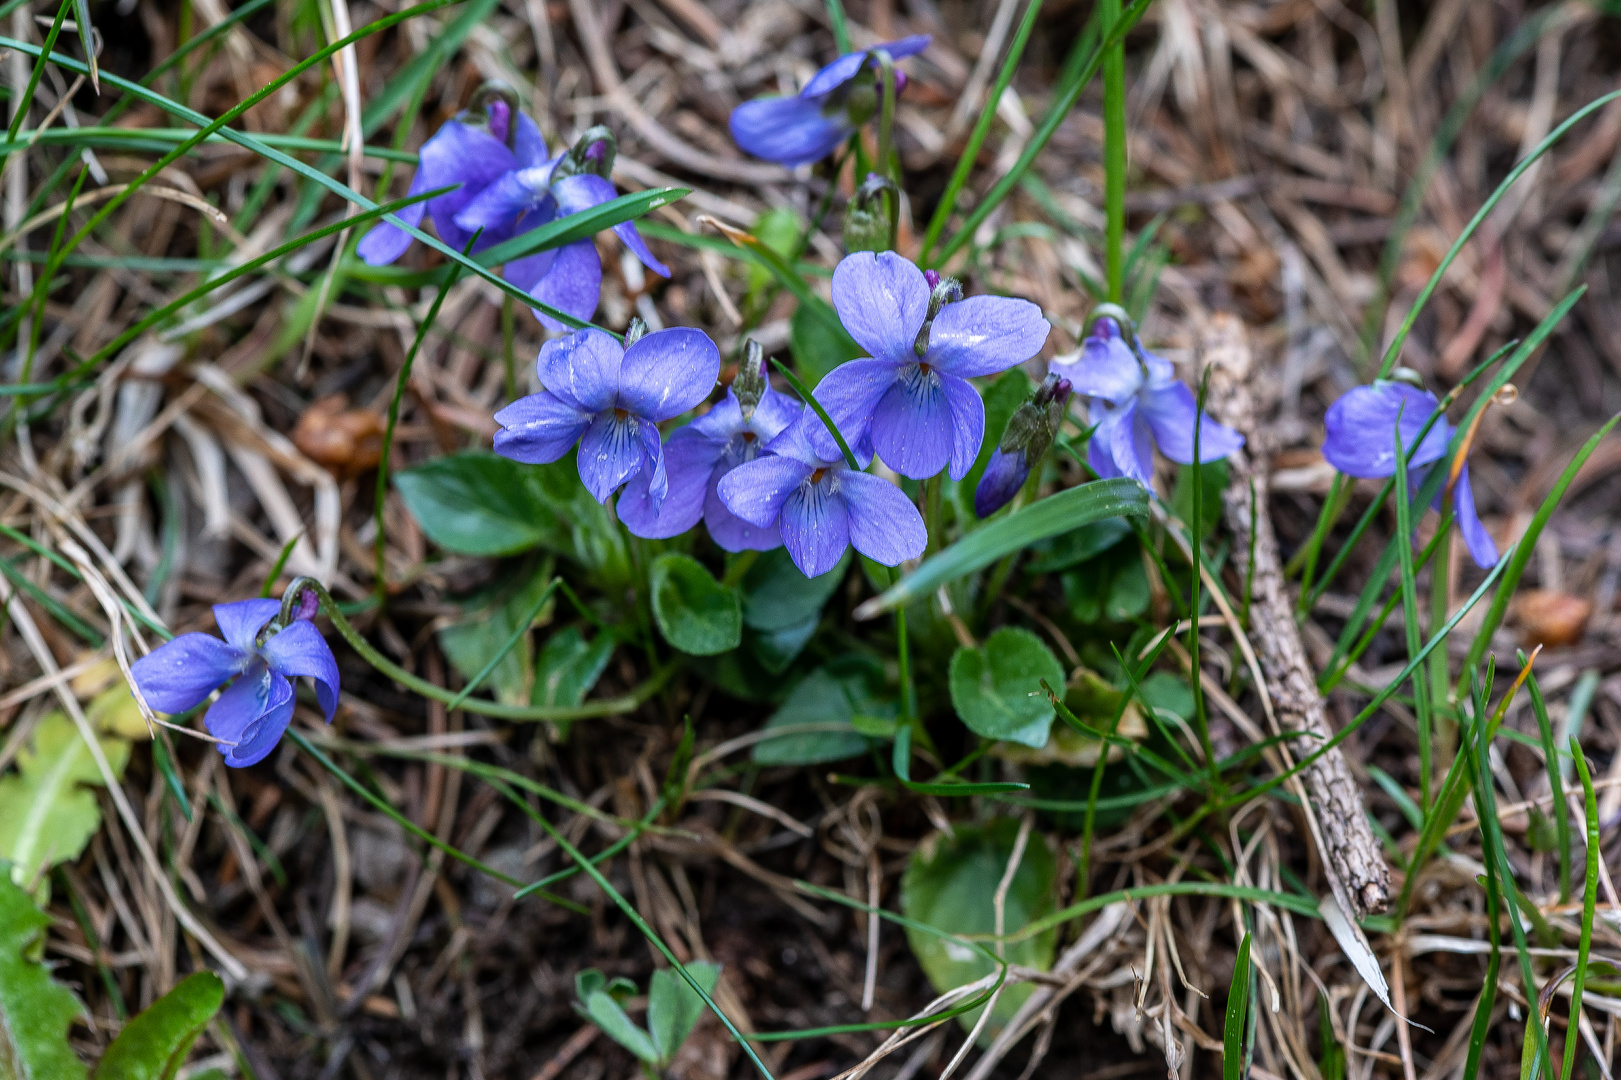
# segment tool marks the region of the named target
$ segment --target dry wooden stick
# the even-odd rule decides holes
[[[1269,515],[1266,435],[1258,431],[1250,380],[1258,376],[1242,321],[1220,312],[1206,319],[1199,332],[1200,363],[1211,369],[1207,408],[1211,416],[1244,434],[1248,445],[1228,458],[1230,482],[1223,496],[1226,523],[1234,535],[1237,571],[1251,581],[1250,638],[1260,660],[1277,721],[1282,730],[1308,733],[1307,752],[1333,735],[1297,625]],[[1342,909],[1357,917],[1385,910],[1389,899],[1389,872],[1368,822],[1361,791],[1339,747],[1322,756],[1301,775],[1320,822],[1325,861],[1332,890]]]

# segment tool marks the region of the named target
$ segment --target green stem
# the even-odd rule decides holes
[[[511,295],[503,295],[500,317],[503,351],[504,375],[506,396],[509,403],[519,398],[515,349],[515,304]]]
[[[896,83],[893,57],[884,49],[875,49],[873,54],[880,66],[880,111],[876,163],[876,171],[887,178],[896,179],[891,169],[893,127],[896,98]]]
[[[1125,70],[1123,37],[1110,42],[1104,49],[1102,69],[1104,88],[1104,153],[1106,233],[1105,254],[1108,297],[1111,302],[1121,303],[1124,295],[1123,264],[1125,224],[1125,195],[1127,160]],[[1121,0],[1099,0],[1100,19],[1112,26],[1118,23],[1121,13]]]
[[[591,702],[574,707],[544,706],[517,706],[476,698],[460,702],[458,706],[470,712],[516,721],[564,721],[625,714],[634,711],[662,687],[675,672],[675,666],[668,665],[658,669],[630,694]],[[407,671],[381,654],[353,627],[326,589],[313,579],[305,577],[294,580],[283,595],[283,621],[290,620],[292,605],[303,590],[316,594],[320,608],[343,638],[367,663],[410,690],[449,705],[457,700],[456,695]]]
[[[922,482],[924,490],[926,531],[927,535],[925,557],[935,552],[942,546],[944,539],[942,528],[943,506],[943,489],[946,479],[943,473],[933,478]]]
[[[836,442],[846,463],[850,469],[860,471],[861,467],[841,432],[824,408],[794,372],[780,361],[772,357],[771,362],[822,421]]]

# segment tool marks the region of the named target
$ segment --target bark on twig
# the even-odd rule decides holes
[[[1284,730],[1314,735],[1296,745],[1294,757],[1308,753],[1333,735],[1296,622],[1268,511],[1267,437],[1258,428],[1250,382],[1258,376],[1242,321],[1222,312],[1206,319],[1199,336],[1200,363],[1212,369],[1207,405],[1210,416],[1244,433],[1248,445],[1229,458],[1230,482],[1223,496],[1225,519],[1233,535],[1238,574],[1252,578],[1250,637],[1264,672],[1277,723]],[[1369,824],[1360,788],[1339,748],[1334,748],[1301,774],[1318,816],[1330,884],[1341,908],[1358,916],[1384,911],[1389,901],[1389,872]]]

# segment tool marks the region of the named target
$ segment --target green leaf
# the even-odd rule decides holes
[[[741,604],[736,590],[718,582],[703,565],[691,557],[667,552],[654,560],[649,578],[652,608],[661,633],[672,646],[691,655],[715,655],[734,649],[741,640],[742,619]]]
[[[52,979],[49,968],[31,958],[50,920],[21,889],[0,873],[0,1075],[7,1080],[77,1080],[86,1076],[86,1070],[67,1042],[68,1026],[85,1011],[72,992]]]
[[[803,298],[790,319],[790,350],[797,368],[805,382],[813,388],[833,368],[846,361],[863,357],[867,354],[844,329],[830,305],[812,295],[808,300]]]
[[[755,745],[752,756],[756,763],[769,766],[822,764],[861,755],[869,744],[854,724],[857,716],[894,719],[895,703],[879,700],[873,695],[874,673],[847,664],[842,671],[835,667],[817,669],[800,682],[766,723],[764,731],[815,724],[821,730],[797,732],[765,739]]]
[[[550,582],[551,574],[530,573],[521,579],[507,578],[477,601],[468,605],[459,621],[440,630],[438,636],[446,657],[464,678],[471,679],[481,672],[520,628],[520,624],[532,611]],[[482,684],[494,690],[495,699],[503,704],[522,705],[531,703],[531,690],[534,684],[533,648],[530,634],[522,634]]]
[[[1252,974],[1250,963],[1250,934],[1246,932],[1240,945],[1230,986],[1225,1017],[1223,1048],[1223,1080],[1242,1080],[1245,1071],[1244,1048],[1249,996]]]
[[[579,706],[601,676],[613,653],[615,642],[609,634],[601,633],[588,643],[576,627],[568,627],[551,635],[542,647],[536,662],[531,704],[568,707]]]
[[[586,1014],[612,1039],[630,1052],[641,1061],[654,1066],[659,1063],[659,1056],[648,1034],[632,1022],[620,1004],[607,992],[597,989],[586,998]]]
[[[1192,720],[1195,710],[1195,700],[1191,689],[1185,680],[1169,672],[1160,671],[1151,674],[1140,683],[1139,690],[1141,699],[1154,709],[1168,711],[1184,721]]]
[[[224,985],[216,973],[205,971],[191,975],[127,1024],[92,1073],[92,1080],[173,1080],[185,1060],[195,1040],[224,1002]]]
[[[1105,621],[1128,622],[1143,613],[1152,598],[1141,549],[1136,544],[1119,543],[1109,548],[1100,555],[1063,574],[1061,581],[1069,610],[1079,622],[1089,624]]]
[[[101,823],[96,796],[82,785],[101,785],[103,777],[74,723],[61,713],[53,712],[40,719],[29,745],[17,754],[18,771],[0,780],[0,857],[12,863],[11,879],[20,885],[34,879],[41,869],[78,858]],[[103,738],[100,743],[116,778],[121,776],[129,757],[130,744],[121,738]]]
[[[974,464],[968,474],[957,484],[958,506],[970,521],[975,520],[973,513],[974,493],[993,452],[997,449],[1010,419],[1030,393],[1030,379],[1021,368],[1015,367],[1004,373],[983,391],[985,415],[984,438]]]
[[[820,625],[820,616],[812,616],[801,623],[773,630],[751,630],[746,637],[753,655],[766,672],[773,675],[781,674],[790,666],[815,634]]]
[[[1036,574],[1065,571],[1095,558],[1110,549],[1131,534],[1130,525],[1120,518],[1106,518],[1067,532],[1038,547],[1039,554],[1025,567],[1027,573]]]
[[[541,546],[556,548],[566,535],[557,522],[535,469],[490,452],[470,451],[438,458],[395,475],[394,483],[406,505],[430,540],[445,550],[475,556],[509,555]]]
[[[856,613],[859,618],[870,618],[932,594],[938,587],[1049,537],[1059,535],[1091,522],[1131,514],[1146,514],[1149,500],[1143,486],[1130,479],[1118,478],[1082,484],[1058,493],[980,527],[931,558],[884,593],[860,606]]]
[[[659,969],[654,972],[650,985],[647,1021],[660,1066],[668,1065],[701,1017],[704,1007],[703,999],[672,969]],[[684,965],[687,971],[706,993],[712,993],[720,973],[720,965],[712,962],[699,961]]]
[[[793,258],[804,228],[804,223],[797,212],[790,207],[781,206],[768,209],[755,220],[751,231],[761,242],[786,259]],[[747,270],[747,283],[746,304],[752,307],[761,302],[765,289],[774,280],[771,272],[763,265],[752,263]]]
[[[780,547],[761,555],[743,578],[743,622],[753,630],[779,630],[798,625],[811,618],[819,617],[824,605],[842,583],[852,560],[848,550],[832,571],[813,578],[807,578],[792,561],[785,548]]]
[[[991,634],[982,649],[957,648],[949,667],[949,692],[958,715],[971,730],[985,738],[1006,740],[1037,748],[1045,747],[1055,712],[1041,685],[1043,680],[1054,689],[1065,686],[1064,669],[1044,643],[1032,633],[1019,627],[1002,627]]]
[[[1198,470],[1189,467],[1179,468],[1171,500],[1172,510],[1181,521],[1190,522],[1192,517],[1193,475],[1197,471],[1202,479],[1200,537],[1207,537],[1219,522],[1223,512],[1222,496],[1228,485],[1229,469],[1225,459],[1201,463]]]
[[[980,825],[956,825],[953,839],[935,833],[914,852],[902,883],[902,905],[905,916],[947,933],[965,935],[995,933],[994,896],[1012,855],[1019,827],[1018,821],[1003,818]],[[1013,934],[1052,911],[1055,861],[1038,833],[1031,836],[1010,885],[1004,907],[1003,933]],[[965,945],[908,927],[906,939],[935,990],[942,993],[980,978],[994,971],[992,961]],[[1052,968],[1057,932],[1051,929],[1005,946],[1005,961],[1041,970]],[[991,1039],[1034,991],[1035,983],[1023,983],[1004,988],[983,1037]],[[973,1011],[958,1018],[970,1030],[979,1012]]]

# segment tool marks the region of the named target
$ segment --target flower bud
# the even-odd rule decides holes
[[[623,341],[624,348],[628,349],[637,341],[648,333],[649,328],[646,322],[639,316],[633,316],[627,328]]]
[[[746,342],[745,358],[732,382],[732,390],[738,401],[745,422],[751,419],[768,386],[768,379],[764,370],[763,349],[755,339],[751,338]]]
[[[1010,420],[999,444],[990,459],[975,492],[975,514],[981,518],[988,517],[1012,500],[1050,448],[1063,417],[1065,405],[1072,389],[1070,381],[1050,372],[1043,382],[1019,408]]]
[[[485,82],[474,92],[467,108],[456,117],[457,121],[465,126],[484,129],[510,149],[514,146],[517,128],[514,118],[519,111],[520,103],[516,90],[501,79],[492,79]]]
[[[847,252],[864,251],[884,251],[892,249],[898,210],[898,196],[893,181],[877,173],[869,173],[847,204],[843,226],[843,243]]]
[[[552,175],[552,183],[569,176],[590,173],[606,178],[610,177],[617,152],[617,140],[611,129],[602,125],[596,125],[584,132],[558,164]]]

